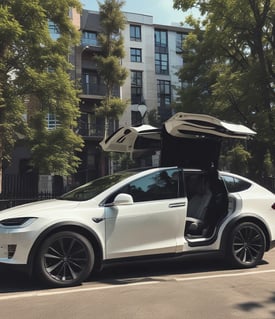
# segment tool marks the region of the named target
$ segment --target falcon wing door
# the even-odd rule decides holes
[[[178,112],[180,113],[177,113],[165,122],[165,128],[168,134],[175,137],[189,138],[208,137],[232,138],[245,139],[256,134],[257,133],[243,125],[227,123],[220,120],[214,117],[202,114],[194,114]]]
[[[162,166],[171,166],[176,165],[181,167],[185,167],[207,169],[211,167],[211,166],[218,167],[219,156],[220,156],[221,143],[224,138],[232,138],[245,139],[256,134],[255,132],[245,126],[223,122],[216,118],[206,115],[201,114],[177,113],[165,122],[162,134],[162,140],[161,157],[160,161]]]
[[[149,125],[143,125],[136,127],[123,127],[119,129],[106,139],[100,142],[101,146],[104,151],[123,152],[136,153],[143,153],[149,151],[154,151],[160,149],[160,129],[154,127]]]
[[[233,124],[221,121],[211,116],[200,114],[181,113],[176,114],[166,121],[161,129],[148,125],[143,125],[136,127],[122,127],[108,138],[100,143],[101,146],[104,151],[125,152],[129,152],[136,156],[153,153],[157,150],[161,150],[160,163],[161,166],[173,166],[197,168],[208,168],[212,166],[218,167],[218,162],[220,154],[221,142],[223,138],[231,138],[246,139],[256,134],[254,131],[243,125]]]

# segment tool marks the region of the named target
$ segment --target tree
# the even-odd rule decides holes
[[[0,145],[0,171],[3,159],[10,159],[11,151],[19,138],[23,138],[31,149],[33,157],[33,163],[41,172],[64,175],[74,172],[78,164],[78,159],[75,155],[75,151],[80,150],[82,145],[82,139],[73,132],[78,115],[79,117],[77,92],[74,87],[74,83],[70,79],[69,72],[72,67],[68,61],[71,46],[79,42],[79,34],[69,18],[69,9],[76,8],[80,13],[81,5],[78,0],[61,0],[57,2],[53,0],[2,0],[0,6]],[[49,112],[55,117],[58,124],[55,130],[46,130],[46,116]],[[49,22],[53,23],[59,32],[59,36],[56,40],[51,38],[49,30]]]
[[[274,167],[275,155],[275,94],[274,87],[275,71],[274,67],[275,55],[275,0],[211,0],[207,1],[193,0],[174,0],[174,8],[186,10],[196,6],[200,11],[203,17],[198,21],[189,17],[188,22],[194,27],[194,31],[188,36],[184,46],[183,57],[185,64],[178,74],[185,87],[179,91],[182,103],[179,109],[215,115],[227,120],[241,122],[257,130],[257,135],[253,142],[249,144],[249,150],[252,154],[251,161],[251,171],[259,175],[265,171],[264,158],[270,153]]]
[[[236,173],[241,174],[243,175],[248,174],[247,167],[247,162],[250,160],[251,156],[249,152],[245,149],[244,145],[237,143],[237,145],[235,146],[227,152],[226,156],[221,156],[221,161],[224,161],[223,166],[224,168],[228,167],[229,168]]]
[[[95,57],[98,67],[99,73],[103,79],[106,86],[106,95],[100,106],[96,109],[96,114],[104,117],[105,128],[104,131],[104,138],[107,137],[109,123],[109,119],[117,119],[124,111],[127,105],[127,101],[124,101],[117,97],[113,96],[114,88],[117,86],[122,86],[126,79],[128,74],[127,69],[121,66],[121,61],[125,55],[124,48],[124,40],[121,32],[125,27],[126,22],[125,17],[121,9],[124,4],[124,1],[114,0],[106,0],[103,4],[99,2],[99,8],[100,20],[102,31],[99,35],[98,39],[102,49],[101,54]]]

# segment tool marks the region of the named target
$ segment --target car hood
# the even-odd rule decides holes
[[[46,200],[35,202],[30,203],[6,209],[2,211],[0,211],[0,220],[2,220],[11,216],[13,217],[11,218],[20,217],[35,217],[39,215],[48,214],[53,210],[59,210],[59,211],[67,209],[71,209],[77,207],[79,204],[79,202],[59,200],[53,199],[51,200]]]
[[[105,140],[103,140],[100,144],[104,151],[127,152],[134,154],[142,155],[146,152],[153,152],[156,150],[161,150],[160,163],[161,166],[177,166],[199,168],[205,168],[213,165],[217,167],[220,151],[221,142],[223,138],[233,138],[246,139],[256,134],[254,131],[243,125],[228,123],[211,116],[202,114],[195,114],[179,112],[166,121],[161,129],[147,125],[143,125],[136,127],[123,127],[121,128]]]

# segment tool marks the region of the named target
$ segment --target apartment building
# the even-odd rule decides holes
[[[156,122],[161,123],[171,116],[173,112],[172,105],[176,98],[176,89],[180,84],[176,74],[183,62],[180,54],[182,50],[182,42],[190,30],[179,26],[170,26],[154,24],[152,16],[140,14],[125,12],[127,23],[123,32],[126,57],[121,61],[122,65],[128,69],[129,74],[123,87],[117,87],[113,94],[130,102],[128,106],[118,122],[111,123],[109,129],[109,135],[120,126],[131,125],[138,125],[142,123],[148,123],[150,117],[149,114],[154,114]],[[101,31],[99,13],[95,11],[83,10],[80,22],[80,29],[82,33],[81,45],[75,48],[75,78],[80,80],[82,92],[80,96],[81,100],[80,108],[82,113],[79,125],[79,131],[85,141],[85,148],[82,154],[82,165],[80,169],[87,180],[106,173],[108,169],[106,162],[98,144],[103,137],[104,126],[103,120],[95,116],[95,109],[105,95],[105,87],[94,63],[93,56],[100,53],[100,46],[97,40],[97,36]]]

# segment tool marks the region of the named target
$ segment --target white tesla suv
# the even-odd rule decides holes
[[[137,169],[121,172],[95,180],[65,194],[58,199],[32,203],[8,209],[0,212],[0,263],[21,266],[25,268],[47,285],[58,287],[65,287],[79,284],[85,280],[94,269],[100,270],[107,262],[144,258],[176,257],[188,253],[217,251],[223,254],[234,267],[255,267],[261,260],[265,252],[273,247],[275,240],[275,198],[274,194],[246,178],[217,170],[220,143],[222,138],[245,138],[255,133],[244,126],[225,123],[210,116],[178,113],[164,124],[163,129],[157,129],[147,126],[136,128],[123,128],[101,143],[104,150],[128,151],[140,153],[158,148],[161,141],[161,167],[146,169]]]

